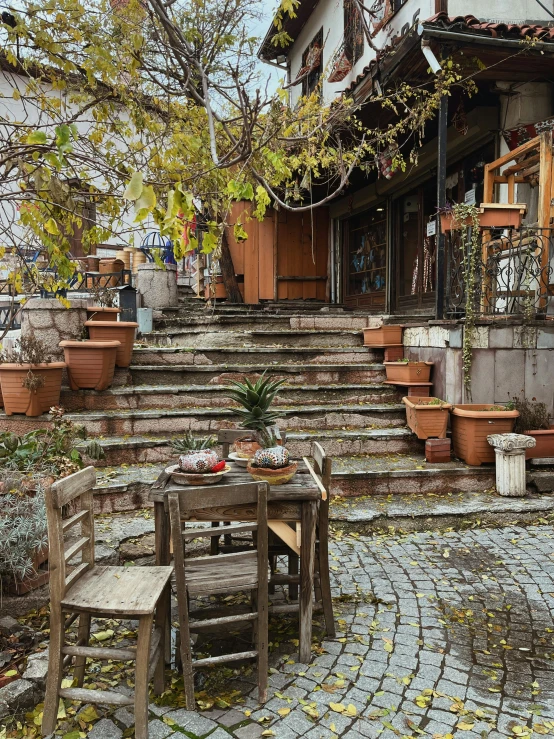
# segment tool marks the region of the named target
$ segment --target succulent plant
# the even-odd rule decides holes
[[[279,388],[284,384],[284,379],[276,380],[271,377],[265,378],[265,371],[254,385],[246,377],[244,383],[232,381],[233,388],[224,395],[228,398],[237,402],[243,407],[235,412],[242,418],[241,424],[244,428],[257,431],[260,436],[264,446],[273,446],[276,433],[271,434],[268,428],[282,415],[278,412],[269,410]]]
[[[172,440],[171,445],[174,450],[180,454],[210,449],[215,445],[217,441],[216,437],[212,435],[205,437],[195,437],[188,431],[183,437]]]

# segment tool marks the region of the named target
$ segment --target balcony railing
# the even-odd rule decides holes
[[[530,317],[546,313],[554,290],[553,277],[554,267],[554,229],[543,229],[525,226],[518,229],[481,229],[478,241],[479,255],[476,256],[473,285],[467,285],[471,255],[471,229],[468,229],[464,242],[461,231],[451,231],[447,233],[446,314],[451,317],[462,317],[466,310],[469,289],[475,313],[482,316],[519,315]]]

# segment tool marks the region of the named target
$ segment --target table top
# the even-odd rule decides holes
[[[299,460],[298,469],[291,481],[282,485],[271,486],[268,498],[269,501],[285,500],[298,502],[321,499],[321,492],[303,460]],[[166,473],[162,472],[152,487],[149,496],[149,500],[155,502],[164,502],[170,492],[186,490],[187,486],[175,484]],[[224,475],[218,485],[233,484],[253,482],[253,478],[247,471],[245,467],[241,467],[231,460],[227,460],[227,464],[231,467],[231,471]],[[203,486],[209,490],[211,485]]]

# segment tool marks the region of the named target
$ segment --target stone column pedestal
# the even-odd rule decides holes
[[[176,307],[178,303],[177,276],[177,266],[172,264],[167,264],[161,268],[155,263],[139,264],[136,279],[136,287],[138,292],[142,298],[142,306],[146,308],[150,308],[159,310],[170,307]]]
[[[487,439],[489,444],[494,447],[496,458],[496,489],[499,495],[513,497],[526,496],[525,449],[536,446],[536,440],[532,437],[519,434],[508,433],[489,435]]]
[[[71,300],[69,309],[65,307],[55,298],[32,298],[24,306],[22,312],[21,337],[33,335],[46,345],[53,361],[64,361],[64,351],[58,346],[61,340],[77,340],[81,338],[84,324],[87,319],[86,300]]]

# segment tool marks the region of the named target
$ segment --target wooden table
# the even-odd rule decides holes
[[[300,522],[300,553],[299,632],[299,650],[300,662],[310,663],[311,651],[315,548],[318,507],[322,493],[304,461],[300,461],[298,471],[290,483],[270,487],[268,511],[269,527],[294,550],[296,535],[293,529],[287,526],[287,522]],[[163,472],[152,487],[149,498],[154,503],[155,525],[155,549],[157,566],[170,564],[170,530],[167,497],[169,493],[178,490],[183,490],[183,486],[174,484]],[[230,461],[231,471],[223,477],[221,484],[231,484],[252,482],[252,478],[245,468],[241,467]],[[249,520],[241,508],[225,509],[225,520],[234,521],[242,521]],[[195,511],[195,520],[203,520],[210,521],[210,509],[206,509],[205,515],[200,511]]]

